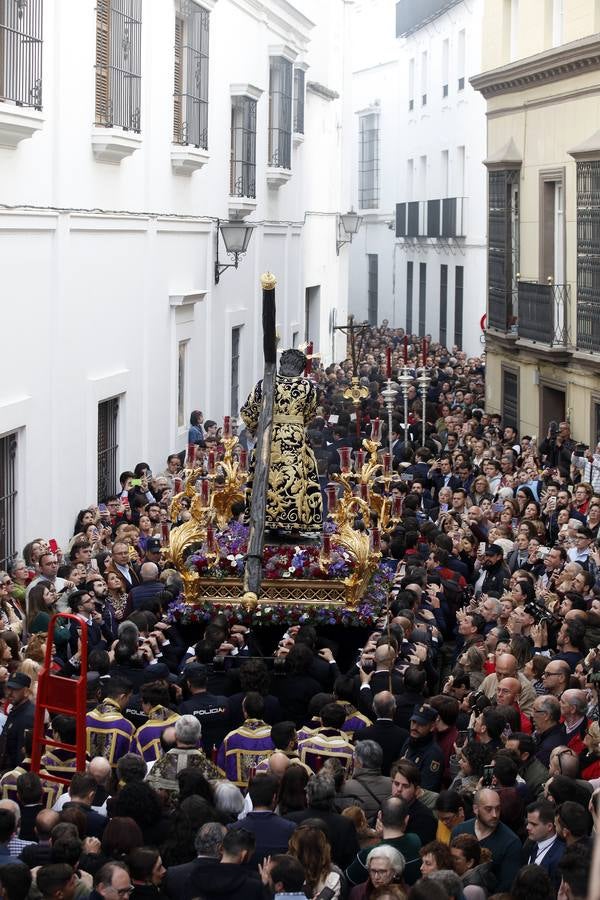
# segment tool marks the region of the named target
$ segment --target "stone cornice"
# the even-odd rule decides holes
[[[306,90],[317,95],[326,100],[331,101],[339,98],[339,93],[323,85],[313,81],[308,81],[306,84]]]
[[[480,91],[485,99],[545,84],[567,79],[586,71],[600,69],[600,38],[595,34],[543,52],[472,77],[470,82],[474,89]]]

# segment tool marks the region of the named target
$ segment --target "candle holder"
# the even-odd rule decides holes
[[[392,429],[393,413],[395,405],[395,399],[398,393],[397,389],[392,386],[391,375],[387,380],[386,388],[382,392],[382,394],[387,412],[388,426],[388,445],[390,456],[393,456],[392,449]]]
[[[413,378],[407,365],[405,364],[402,369],[401,373],[398,378],[398,382],[400,386],[403,398],[404,408],[404,443],[408,443],[408,431],[409,427],[408,416],[408,391],[413,382]]]
[[[428,373],[427,370],[424,366],[420,375],[416,380],[416,384],[421,393],[422,405],[422,410],[421,423],[422,427],[421,446],[424,447],[426,439],[426,412],[428,388],[431,382],[431,377]]]

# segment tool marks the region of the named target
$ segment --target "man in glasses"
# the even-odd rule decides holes
[[[134,890],[127,867],[123,863],[115,862],[110,862],[102,866],[96,874],[94,878],[94,888],[96,893],[107,900],[126,900]]]
[[[557,697],[549,695],[544,695],[536,698],[533,707],[533,719],[537,746],[536,756],[544,766],[549,767],[550,755],[554,748],[566,744],[566,734],[564,726],[560,723],[561,713],[560,703]]]
[[[559,699],[570,683],[571,669],[569,665],[566,661],[558,659],[551,659],[543,673],[542,680],[546,695],[551,695]]]

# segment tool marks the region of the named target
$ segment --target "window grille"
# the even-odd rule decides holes
[[[0,0],[0,100],[9,101],[21,106],[42,109],[42,0]]]
[[[368,254],[368,321],[371,326],[376,326],[378,321],[378,254]]]
[[[187,355],[189,341],[179,341],[178,346],[177,408],[178,428],[184,428],[186,423],[186,406],[187,384]]]
[[[119,398],[112,398],[98,404],[97,468],[98,472],[98,502],[104,501],[109,496],[115,493],[117,488],[118,462],[118,422]]]
[[[448,265],[442,264],[440,268],[440,310],[439,333],[439,342],[443,347],[447,347],[447,308],[448,286]]]
[[[304,129],[305,125],[304,120],[305,94],[305,73],[303,69],[297,68],[294,71],[294,100],[293,131],[298,134],[304,134]]]
[[[9,562],[17,555],[16,538],[16,502],[17,498],[16,479],[16,456],[18,443],[17,434],[13,433],[0,438],[0,568],[5,569]]]
[[[232,327],[231,336],[231,383],[230,406],[230,413],[232,417],[237,417],[240,409],[239,396],[240,355],[241,334],[242,326]]]
[[[359,123],[359,206],[363,209],[376,209],[379,204],[379,116],[375,113],[360,116]]]
[[[292,63],[282,57],[272,57],[270,63],[269,112],[269,165],[275,167],[286,169],[291,169],[292,92],[293,70]]]
[[[427,263],[419,263],[419,321],[418,325],[419,331],[419,336],[424,337],[426,332],[426,277]]]
[[[255,198],[256,194],[256,101],[249,97],[244,96],[232,97],[231,124],[230,192],[231,196]]]
[[[454,319],[454,343],[461,351],[463,340],[463,314],[464,292],[464,266],[456,266],[455,271],[455,296]]]
[[[208,91],[209,69],[209,29],[210,13],[189,0],[178,0],[177,12],[175,22],[174,79],[174,142],[183,145],[191,145],[208,150]]]
[[[577,347],[583,350],[596,351],[600,350],[600,161],[577,162]]]
[[[407,261],[406,286],[406,332],[412,335],[413,323],[412,309],[413,305],[413,261]]]
[[[108,127],[118,127],[139,133],[141,129],[140,107],[141,97],[141,0],[97,0],[96,53],[96,124]]]

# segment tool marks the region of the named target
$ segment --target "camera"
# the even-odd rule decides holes
[[[584,456],[586,451],[590,448],[586,445],[581,443],[576,445],[574,449],[573,455],[580,458]]]
[[[556,421],[552,420],[549,424],[549,433],[552,438],[556,437],[558,433],[558,424]]]

